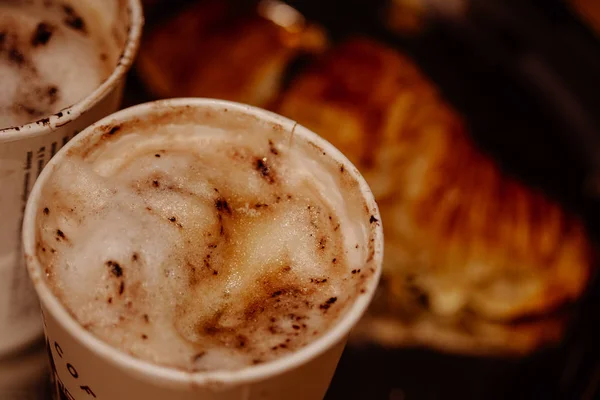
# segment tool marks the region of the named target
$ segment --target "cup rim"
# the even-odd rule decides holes
[[[374,247],[373,264],[375,271],[363,293],[358,296],[336,325],[330,329],[321,337],[295,352],[272,361],[231,371],[226,370],[191,372],[159,365],[137,358],[109,345],[82,327],[60,302],[46,283],[42,267],[36,255],[36,219],[42,188],[55,168],[61,161],[70,149],[95,133],[98,127],[122,123],[127,120],[141,117],[158,109],[176,109],[182,107],[193,107],[221,112],[225,109],[242,114],[253,116],[264,122],[280,125],[286,130],[311,141],[319,146],[336,161],[341,163],[356,181],[367,205],[372,215],[381,221],[379,210],[369,186],[354,165],[336,148],[326,140],[294,121],[271,112],[256,107],[228,101],[202,98],[179,98],[181,99],[160,100],[131,107],[108,116],[87,128],[68,143],[55,155],[41,173],[32,190],[25,211],[23,229],[23,242],[25,258],[30,277],[38,295],[47,312],[51,314],[75,340],[106,361],[128,371],[139,378],[169,387],[179,387],[188,385],[217,388],[231,387],[263,380],[285,373],[309,362],[344,340],[366,310],[372,299],[381,275],[383,255],[383,229],[381,223],[376,224],[373,231]]]
[[[108,94],[131,67],[139,48],[144,22],[143,9],[140,0],[127,0],[127,5],[130,15],[129,28],[123,51],[116,66],[106,80],[99,86],[85,97],[77,102],[54,113],[24,125],[0,128],[0,143],[24,139],[41,135],[57,129],[74,121],[89,110]]]

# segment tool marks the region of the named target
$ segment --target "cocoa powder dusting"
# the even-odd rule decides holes
[[[106,264],[113,276],[119,278],[123,276],[123,270],[121,266],[117,262],[113,261],[107,261]]]
[[[273,174],[273,172],[269,166],[267,162],[267,158],[258,158],[255,162],[255,168],[268,183],[273,184],[275,181]]]
[[[25,57],[22,52],[15,48],[13,48],[8,51],[8,56],[9,60],[13,62],[19,66],[22,66],[25,62]]]
[[[332,297],[327,300],[327,301],[320,305],[320,309],[323,310],[327,310],[337,301],[337,297]]]
[[[45,22],[40,22],[37,26],[35,31],[31,39],[31,45],[35,47],[42,46],[46,45],[50,40],[56,28],[52,24]]]
[[[221,213],[225,213],[231,215],[232,211],[228,203],[225,199],[221,198],[218,198],[215,202],[215,206],[217,210]]]
[[[79,31],[83,34],[87,34],[86,24],[82,17],[77,13],[73,7],[65,3],[62,8],[66,15],[64,19],[64,24],[74,30]]]

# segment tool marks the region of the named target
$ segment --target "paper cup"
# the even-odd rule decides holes
[[[20,127],[13,127],[0,130],[0,321],[0,355],[16,351],[41,336],[42,332],[38,302],[22,263],[21,242],[21,230],[23,214],[28,196],[35,181],[50,158],[81,130],[119,108],[124,84],[124,77],[131,65],[138,48],[143,22],[142,8],[138,0],[79,0],[71,3],[85,3],[87,11],[94,13],[95,22],[111,38],[116,66],[111,74],[95,91],[79,102],[55,114]]]
[[[345,344],[348,333],[363,314],[371,300],[379,279],[383,252],[383,236],[378,209],[369,187],[354,166],[333,146],[312,132],[288,119],[260,109],[235,103],[205,99],[178,99],[145,104],[124,110],[104,119],[81,133],[56,155],[42,173],[34,187],[26,209],[23,232],[25,256],[29,272],[42,304],[46,332],[56,378],[57,393],[67,399],[88,399],[121,400],[137,398],[147,400],[182,400],[186,399],[221,400],[253,400],[263,399],[310,400],[323,399]],[[169,124],[169,118],[175,120],[187,110],[192,110],[199,115],[219,115],[224,122],[229,118],[252,122],[292,139],[305,138],[342,166],[358,184],[357,192],[364,201],[366,245],[369,250],[369,257],[365,262],[365,269],[373,272],[360,289],[356,289],[355,298],[335,325],[322,336],[300,350],[270,362],[233,371],[189,372],[158,366],[131,356],[106,344],[81,326],[64,307],[47,284],[44,266],[36,255],[38,215],[44,211],[40,210],[41,194],[55,168],[62,163],[70,151],[92,148],[111,127],[133,121],[154,121],[158,124]],[[210,127],[221,126],[211,119]]]

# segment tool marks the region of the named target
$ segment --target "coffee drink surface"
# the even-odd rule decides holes
[[[155,115],[97,128],[94,134],[78,142],[53,169],[43,189],[38,215],[37,257],[46,268],[46,279],[53,292],[81,325],[102,340],[134,356],[156,364],[191,371],[233,370],[274,360],[309,344],[331,328],[373,281],[376,269],[375,245],[379,222],[376,210],[368,207],[355,168],[328,154],[322,147],[275,124],[262,122],[237,110],[210,111],[184,108],[159,112]]]
[[[4,128],[21,125],[38,120],[74,104],[93,92],[110,74],[116,64],[118,52],[108,46],[108,42],[100,38],[107,36],[93,12],[76,2],[48,0],[40,1],[7,0],[0,2],[0,83],[3,87],[0,96],[0,128]]]

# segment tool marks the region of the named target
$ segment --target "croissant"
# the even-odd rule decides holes
[[[195,2],[195,4],[150,30],[141,46],[137,67],[138,73],[146,88],[156,97],[208,97],[225,99],[265,107],[274,99],[279,91],[288,64],[302,52],[317,52],[326,46],[326,37],[321,29],[306,22],[300,13],[288,6],[275,1],[263,2],[256,9],[219,0]]]
[[[591,29],[595,31],[596,34],[600,34],[600,5],[597,1],[591,0],[568,0],[567,3],[574,12],[579,15],[584,22],[588,24]]]
[[[277,110],[328,139],[351,159],[369,182],[380,205],[385,235],[384,279],[374,305],[357,332],[394,345],[424,345],[451,351],[483,353],[490,352],[526,353],[540,346],[560,339],[566,319],[557,310],[579,298],[586,287],[593,266],[591,245],[582,222],[539,191],[525,185],[502,171],[496,163],[473,143],[462,120],[448,105],[410,59],[394,50],[367,39],[356,38],[343,43],[298,77],[278,101]]]

